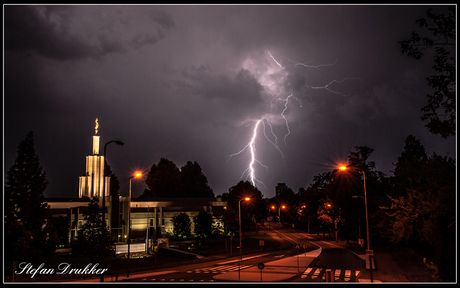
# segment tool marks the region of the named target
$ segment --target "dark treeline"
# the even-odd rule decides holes
[[[145,182],[148,187],[140,197],[143,198],[193,198],[214,197],[213,191],[209,185],[207,179],[198,163],[189,161],[180,169],[171,161],[164,158],[161,158],[158,164],[153,164]]]
[[[297,194],[289,188],[271,199],[267,199],[268,207],[285,205],[281,212],[281,219],[304,229],[320,233],[325,230],[329,233],[337,228],[339,237],[346,240],[359,238],[366,239],[364,188],[367,196],[371,245],[397,245],[409,248],[438,267],[439,275],[444,280],[455,280],[456,230],[456,160],[446,156],[440,156],[435,153],[431,156],[426,155],[423,145],[413,136],[407,136],[404,149],[394,165],[393,176],[386,176],[375,168],[375,162],[367,160],[374,150],[366,146],[356,147],[356,151],[349,153],[346,170],[335,169],[315,176],[311,184],[306,188],[300,188]],[[270,214],[278,216],[278,209]]]

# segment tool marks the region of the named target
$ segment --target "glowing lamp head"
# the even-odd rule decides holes
[[[330,209],[331,205],[332,204],[327,204],[327,208],[328,206]]]
[[[271,209],[275,209],[275,206],[271,206]]]
[[[135,178],[141,178],[142,177],[142,173],[140,172],[135,172],[134,177]]]
[[[338,169],[343,171],[347,170],[347,166],[341,165],[343,166],[339,166]]]
[[[245,197],[244,200],[246,201],[250,201],[250,198],[249,197]]]
[[[284,205],[282,205],[281,208],[284,209],[287,207]]]

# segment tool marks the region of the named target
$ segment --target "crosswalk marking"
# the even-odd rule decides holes
[[[340,278],[341,270],[335,270],[335,280],[339,280]]]
[[[360,272],[360,270],[355,270],[354,274],[354,278],[351,277],[352,273],[352,270],[331,269],[321,268],[307,268],[301,276],[301,278],[306,278],[310,277],[312,279],[310,280],[320,281],[324,281],[325,279],[326,270],[329,270],[334,276],[334,281],[340,280],[348,282],[353,281],[351,280],[355,281]],[[319,274],[320,275],[322,275],[320,280]]]
[[[252,265],[244,265],[240,266],[236,265],[223,265],[225,266],[210,267],[192,270],[186,271],[186,273],[221,273],[225,272],[236,271],[240,269],[244,269],[254,266]]]
[[[346,270],[345,273],[345,278],[350,278],[351,276],[351,270]]]

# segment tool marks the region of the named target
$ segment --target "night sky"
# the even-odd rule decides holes
[[[78,177],[85,173],[85,156],[92,154],[92,137],[95,132],[95,119],[98,118],[102,155],[104,144],[113,139],[126,143],[121,147],[113,143],[107,146],[107,160],[121,183],[120,195],[128,195],[129,178],[136,169],[146,172],[163,157],[172,161],[180,168],[188,161],[197,161],[217,197],[242,180],[251,180],[248,171],[253,146],[256,159],[253,164],[256,185],[266,198],[274,197],[276,183],[285,183],[295,192],[310,185],[314,176],[331,170],[359,145],[375,149],[369,160],[375,161],[377,169],[390,177],[407,135],[415,135],[429,154],[456,156],[456,136],[446,139],[429,133],[420,117],[427,102],[426,94],[432,93],[425,78],[433,73],[430,54],[418,61],[401,53],[398,41],[406,39],[419,27],[414,21],[425,16],[429,6],[436,13],[447,11],[447,6],[405,5],[340,5],[165,5],[73,5],[49,6],[4,5],[4,171],[13,166],[19,142],[33,130],[36,150],[49,182],[45,197],[77,197]],[[139,196],[146,185],[133,182],[133,197]]]

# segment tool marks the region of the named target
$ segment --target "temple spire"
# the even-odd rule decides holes
[[[98,133],[98,129],[99,125],[98,122],[98,118],[96,118],[95,123],[96,123],[95,130],[95,135],[99,134]]]
[[[96,118],[95,123],[96,123],[95,130],[95,135],[93,137],[93,155],[99,155],[99,140],[100,136],[98,134],[98,126],[99,128],[98,118]]]

